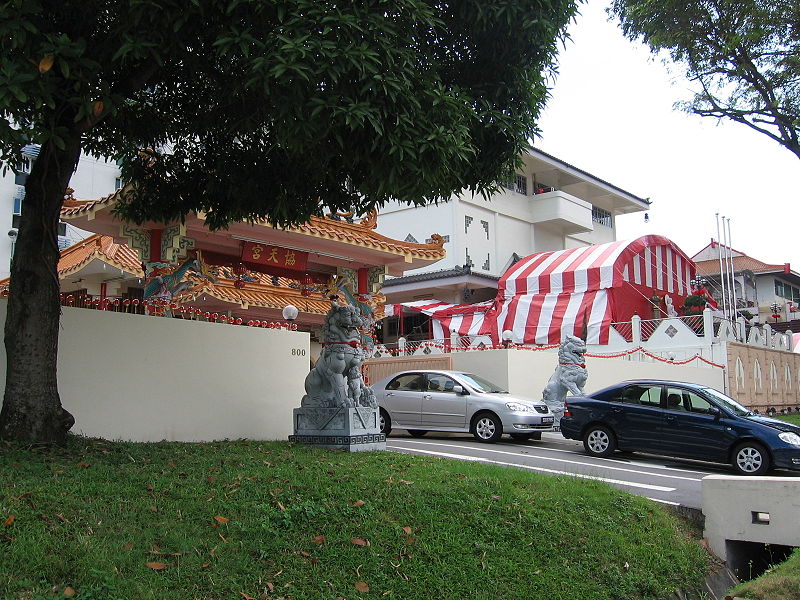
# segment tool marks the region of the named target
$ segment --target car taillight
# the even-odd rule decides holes
[[[572,417],[571,413],[570,413],[568,405],[565,399],[564,406],[564,411],[562,416],[565,417]]]

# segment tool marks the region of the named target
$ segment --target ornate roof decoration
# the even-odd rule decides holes
[[[312,216],[306,224],[285,228],[286,232],[298,233],[322,239],[331,240],[362,247],[400,255],[416,257],[431,261],[445,258],[444,241],[437,233],[431,236],[432,242],[428,244],[412,243],[397,240],[381,235],[374,231],[377,224],[377,211],[372,211],[357,223]],[[124,188],[97,200],[83,201],[70,197],[65,199],[61,212],[61,219],[66,220],[81,218],[92,220],[98,212],[110,210],[128,189]],[[258,225],[272,228],[272,224],[267,219],[256,221]],[[202,215],[197,216],[202,219]]]

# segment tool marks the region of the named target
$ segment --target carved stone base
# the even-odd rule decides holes
[[[311,408],[305,407],[293,409],[294,435],[289,436],[289,441],[299,443],[335,449],[343,449],[351,452],[375,450],[386,450],[386,438],[379,430],[378,409],[366,407],[350,408]]]

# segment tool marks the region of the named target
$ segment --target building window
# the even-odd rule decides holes
[[[490,269],[490,256],[488,253],[487,256],[486,260],[481,268],[485,271],[489,271]]]
[[[124,184],[122,179],[118,177],[116,178],[115,179],[115,190],[118,190],[124,187]]]
[[[481,220],[481,225],[485,231],[487,241],[488,239],[489,241],[489,225],[488,221]]]
[[[518,193],[523,195],[527,195],[528,186],[527,185],[527,177],[523,175],[516,175],[515,179],[515,183],[514,190]]]
[[[24,198],[24,191],[22,195],[18,195],[13,198],[13,215],[21,215],[23,196]]]
[[[418,243],[418,241],[413,235],[409,233],[404,240],[405,242],[412,243]]]
[[[465,216],[465,235],[468,231],[468,229],[470,225],[473,220],[473,217],[469,216]]]
[[[800,289],[789,284],[775,279],[775,292],[776,296],[796,302],[800,301]]]
[[[613,223],[612,216],[610,212],[598,207],[594,206],[592,208],[592,221],[601,225],[608,227],[612,227]]]
[[[501,186],[511,191],[515,191],[515,185],[514,181],[510,180],[501,180],[499,183]]]
[[[465,267],[470,267],[470,268],[474,266],[474,262],[471,259],[468,249],[466,249],[465,252],[466,254]]]

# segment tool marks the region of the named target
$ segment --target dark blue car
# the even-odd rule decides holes
[[[616,450],[634,451],[731,464],[739,474],[760,475],[775,467],[800,470],[800,427],[779,420],[757,415],[717,390],[698,384],[656,380],[636,380],[622,382],[589,395],[568,398],[560,425],[563,437],[583,441],[587,453],[601,457],[608,456]]]

